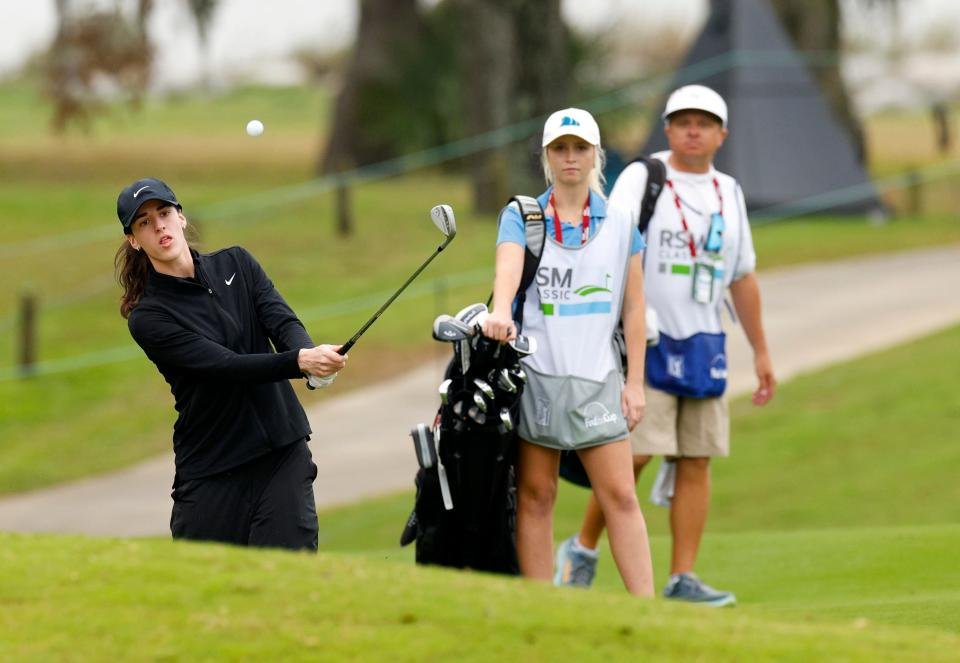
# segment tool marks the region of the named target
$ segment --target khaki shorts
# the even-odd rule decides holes
[[[724,457],[729,455],[730,424],[727,399],[723,396],[714,398],[698,399],[677,396],[645,386],[646,405],[644,418],[631,433],[631,444],[634,455],[645,455],[691,457]]]

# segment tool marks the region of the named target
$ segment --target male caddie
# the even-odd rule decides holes
[[[666,181],[647,229],[644,262],[646,303],[659,318],[660,343],[648,348],[646,360],[646,416],[631,435],[635,476],[656,455],[676,460],[663,466],[675,473],[670,518],[673,541],[670,576],[663,597],[716,606],[735,604],[734,593],[711,588],[692,573],[706,520],[710,495],[709,459],[729,455],[729,414],[725,396],[727,361],[720,316],[727,290],[752,349],[758,386],[752,397],[755,405],[765,405],[774,395],[775,381],[761,321],[759,288],[754,272],[756,260],[742,192],[735,178],[715,170],[712,160],[727,136],[727,103],[713,90],[701,85],[687,85],[671,93],[662,116],[670,150],[651,155],[666,164]],[[557,552],[558,584],[590,585],[597,560],[596,545],[604,526],[603,515],[592,495],[580,533],[563,542]],[[649,171],[641,161],[628,166],[614,184],[609,205],[638,209],[645,190]]]

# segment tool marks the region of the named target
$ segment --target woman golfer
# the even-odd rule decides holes
[[[318,528],[312,485],[317,473],[307,443],[312,430],[288,380],[310,375],[326,376],[342,369],[346,360],[330,345],[315,346],[305,329],[254,258],[238,246],[203,255],[190,247],[186,238],[187,221],[173,191],[161,180],[149,178],[135,181],[120,192],[116,209],[126,237],[115,258],[116,275],[123,290],[120,312],[127,319],[130,333],[172,388],[177,414],[173,435],[176,468],[171,521],[172,537],[247,545],[317,550]]]
[[[523,333],[537,339],[538,351],[524,360],[529,382],[522,396],[519,430],[517,548],[522,574],[549,582],[553,574],[553,510],[556,497],[560,450],[577,450],[608,522],[611,550],[627,590],[636,595],[653,596],[652,569],[646,525],[636,497],[628,432],[642,419],[644,407],[643,383],[645,343],[643,283],[641,253],[644,244],[630,211],[607,208],[601,185],[602,159],[599,129],[593,117],[584,110],[570,108],[553,113],[544,124],[541,159],[548,188],[538,199],[545,212],[547,236],[536,278],[527,291],[523,313]],[[524,263],[525,239],[522,217],[514,203],[501,212],[492,310],[484,325],[484,334],[503,342],[516,335],[513,306]],[[623,319],[629,368],[625,383],[612,340],[619,320]],[[559,567],[559,576],[570,571]]]

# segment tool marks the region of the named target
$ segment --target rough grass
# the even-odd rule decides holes
[[[416,660],[651,660],[666,661],[953,660],[960,638],[955,632],[958,589],[931,586],[931,576],[948,570],[948,553],[960,543],[960,528],[910,528],[893,533],[870,531],[725,536],[713,561],[719,575],[735,575],[743,588],[742,605],[734,610],[715,610],[634,599],[617,590],[570,591],[513,579],[327,553],[314,556],[162,541],[91,540],[72,537],[0,535],[0,658],[7,660]],[[932,605],[943,602],[944,624],[921,618],[916,605]],[[923,564],[921,573],[897,561],[902,551]],[[878,605],[886,614],[870,618]]]

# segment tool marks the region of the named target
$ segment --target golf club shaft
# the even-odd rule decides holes
[[[372,316],[338,351],[339,354],[344,355],[354,346],[356,342],[362,335],[380,316],[389,306],[429,264],[451,241],[453,237],[448,237],[435,251],[404,283]]]

